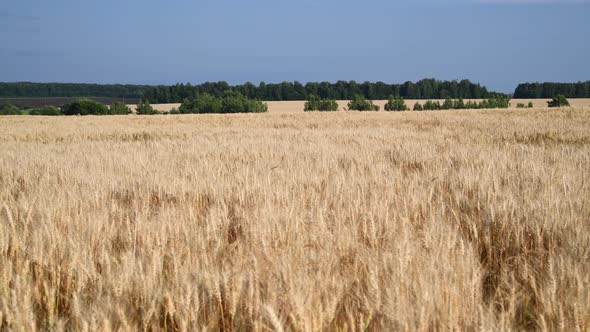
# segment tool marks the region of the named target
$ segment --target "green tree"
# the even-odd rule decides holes
[[[222,113],[260,113],[267,112],[268,108],[266,103],[256,100],[252,100],[248,99],[239,93],[231,91],[227,91],[224,96],[222,100]]]
[[[131,113],[131,109],[125,104],[121,102],[116,102],[112,104],[109,109],[109,114],[127,114]]]
[[[422,105],[418,102],[417,101],[414,105],[413,110],[416,111],[422,111],[424,110]]]
[[[465,109],[466,107],[464,100],[462,98],[458,98],[460,99],[455,100],[453,106],[454,109]]]
[[[478,109],[480,108],[480,104],[474,101],[467,101],[465,104],[465,109]]]
[[[21,109],[18,107],[9,103],[4,103],[0,108],[0,115],[21,115],[22,113]]]
[[[309,96],[308,94],[307,100],[304,106],[304,111],[315,111],[319,110],[320,99],[319,96],[318,96],[314,94],[310,94]]]
[[[561,107],[570,106],[569,102],[565,96],[563,95],[557,95],[553,97],[551,101],[547,102],[549,107]]]
[[[379,106],[373,104],[371,100],[366,100],[364,96],[360,95],[356,95],[348,104],[348,109],[350,110],[361,111],[377,111],[379,110]]]
[[[28,113],[29,115],[50,116],[55,116],[64,115],[62,111],[58,108],[51,106],[45,106],[47,107],[38,108],[29,110]]]
[[[222,102],[220,98],[214,96],[207,93],[203,93],[192,98],[185,98],[179,109],[179,112],[184,114],[193,113],[221,113],[222,107]]]
[[[424,103],[423,108],[425,110],[440,110],[441,108],[441,106],[439,102],[437,101],[428,100]]]
[[[147,100],[141,100],[138,104],[136,109],[136,113],[139,115],[154,115],[161,114],[161,113],[153,108]]]
[[[327,99],[322,99],[319,104],[319,111],[337,111],[339,106],[336,101],[337,100],[325,98]]]
[[[454,101],[451,99],[447,98],[443,103],[440,108],[440,109],[445,110],[449,110],[454,108]]]
[[[339,106],[335,99],[330,99],[326,98],[324,99],[320,99],[319,96],[311,94],[313,95],[309,95],[304,107],[304,111],[337,111]]]
[[[234,113],[254,113],[267,112],[268,109],[266,104],[257,100],[252,100],[245,97],[240,93],[236,91],[226,91],[221,98],[207,93],[203,93],[192,98],[186,98],[179,109],[180,113]]]
[[[107,106],[101,103],[92,100],[86,99],[81,99],[62,106],[62,112],[66,115],[105,115],[109,114],[109,110]]]
[[[409,110],[403,98],[399,97],[389,96],[388,102],[385,105],[384,109],[387,111],[404,111]]]

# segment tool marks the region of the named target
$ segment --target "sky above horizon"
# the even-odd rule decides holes
[[[230,83],[298,81],[303,82],[348,80],[397,83],[431,77],[444,80],[469,79],[495,91],[512,92],[518,83],[541,81],[573,82],[590,80],[590,0],[406,0],[398,1],[376,0],[359,1],[341,0],[250,0],[246,1],[214,0],[189,1],[137,0],[118,1],[112,0],[91,1],[69,0],[3,0],[0,6],[0,81],[160,84],[187,82],[226,81]]]

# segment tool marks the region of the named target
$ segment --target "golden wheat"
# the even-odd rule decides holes
[[[305,331],[328,330],[496,330],[529,329],[581,331],[590,330],[590,109],[559,110],[331,113],[84,117],[0,117],[0,330],[266,330]]]

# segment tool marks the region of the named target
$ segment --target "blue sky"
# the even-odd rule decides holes
[[[358,1],[342,0],[191,0],[105,0],[97,1],[75,0],[3,0],[0,4],[0,81],[172,84],[178,82],[198,83],[223,80],[233,83],[254,82],[364,80],[397,83],[429,77],[441,79],[470,79],[498,91],[511,92],[520,81],[567,81],[590,80],[590,0],[569,1],[547,0],[429,0],[399,1],[373,0]]]

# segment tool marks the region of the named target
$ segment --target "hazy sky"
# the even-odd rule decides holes
[[[231,83],[254,82],[364,80],[397,83],[429,77],[441,79],[470,79],[498,91],[511,92],[519,81],[574,81],[590,79],[590,1],[526,0],[430,0],[398,1],[376,0],[355,1],[345,0],[156,0],[105,0],[97,1],[75,0],[0,0],[0,81],[76,82],[164,84],[226,80]]]

